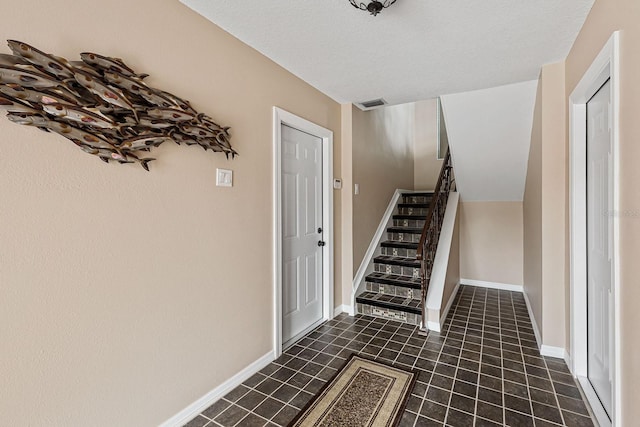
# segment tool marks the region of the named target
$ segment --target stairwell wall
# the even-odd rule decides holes
[[[436,186],[443,160],[437,160],[438,136],[438,103],[436,98],[428,100],[415,102],[413,131],[414,135],[414,188],[418,190],[433,191]]]
[[[155,151],[158,159],[148,173],[134,165],[104,164],[59,137],[0,120],[0,425],[101,426],[157,426],[272,350],[272,106],[278,106],[334,131],[334,153],[340,153],[340,105],[175,0],[55,1],[26,0],[4,10],[0,39],[20,39],[44,50],[71,59],[88,50],[123,58],[132,68],[151,74],[147,82],[189,99],[197,109],[232,127],[233,143],[241,155],[233,161],[200,149],[166,143]],[[215,188],[215,171],[217,167],[235,170],[233,188]],[[336,203],[336,240],[340,240],[340,205]],[[339,162],[333,166],[337,176],[341,173]],[[336,284],[341,273],[336,267]]]
[[[354,106],[352,110],[352,164],[353,184],[359,184],[359,194],[353,196],[353,276],[361,263],[383,215],[396,189],[412,190],[414,183],[414,152],[413,131],[415,110],[413,104],[404,104],[364,112]]]

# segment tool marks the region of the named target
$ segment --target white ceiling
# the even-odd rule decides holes
[[[492,87],[536,79],[542,65],[564,60],[595,0],[399,0],[376,17],[356,9],[345,0],[180,0],[180,1],[340,103],[357,102],[383,97],[391,104],[395,104],[432,98],[440,95]]]
[[[487,89],[443,96],[442,103],[458,191],[464,201],[523,201],[538,80]]]

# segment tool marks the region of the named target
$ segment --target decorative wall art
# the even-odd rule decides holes
[[[229,129],[214,122],[209,116],[198,112],[186,101],[168,92],[153,88],[142,81],[149,75],[136,73],[121,60],[87,52],[80,54],[81,61],[70,61],[41,51],[23,42],[8,39],[8,44],[14,55],[0,53],[0,108],[6,110],[9,120],[18,124],[38,127],[43,131],[56,133],[70,140],[85,152],[96,156],[105,162],[138,163],[148,172],[148,163],[155,159],[148,157],[149,151],[167,141],[189,145],[198,145],[206,151],[220,152],[233,158],[238,154],[231,146]]]

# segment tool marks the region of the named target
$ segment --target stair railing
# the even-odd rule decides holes
[[[433,196],[422,233],[417,252],[416,259],[421,261],[420,275],[421,279],[421,289],[422,317],[420,327],[419,334],[426,335],[428,331],[427,326],[426,313],[426,301],[427,291],[432,272],[439,238],[443,222],[449,194],[454,183],[453,172],[453,167],[449,149],[447,149]]]

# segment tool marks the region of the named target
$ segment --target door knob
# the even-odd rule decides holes
[[[326,245],[327,244],[323,241],[318,241],[317,245],[320,247],[322,247]]]

